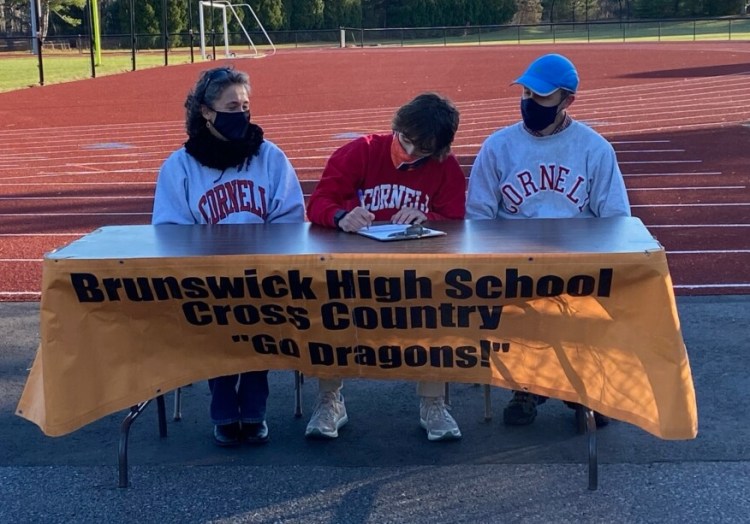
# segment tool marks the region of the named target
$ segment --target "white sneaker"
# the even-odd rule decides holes
[[[450,414],[445,406],[443,397],[421,397],[420,402],[420,424],[427,432],[427,437],[429,441],[460,439],[462,435],[455,420]]]
[[[334,439],[338,437],[338,430],[348,422],[343,396],[336,392],[324,392],[319,394],[314,410],[305,432],[305,437],[310,438],[319,438]]]

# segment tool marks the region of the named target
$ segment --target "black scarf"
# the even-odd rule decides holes
[[[240,141],[225,141],[217,138],[206,128],[202,129],[198,135],[189,138],[184,145],[187,152],[203,165],[220,170],[224,170],[231,167],[239,167],[244,164],[249,164],[252,157],[258,155],[260,147],[264,140],[262,128],[251,122],[244,139]]]

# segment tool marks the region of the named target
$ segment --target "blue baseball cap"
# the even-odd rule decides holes
[[[575,94],[578,87],[579,77],[576,68],[568,58],[559,54],[548,54],[535,59],[521,76],[512,83],[522,85],[540,96],[547,96],[562,88]]]

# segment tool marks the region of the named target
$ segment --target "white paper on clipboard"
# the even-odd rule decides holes
[[[409,224],[383,224],[381,225],[372,225],[367,228],[363,228],[357,231],[357,234],[380,241],[412,240],[416,239],[447,235],[444,231],[423,227],[418,234],[411,234],[406,230],[411,227]]]

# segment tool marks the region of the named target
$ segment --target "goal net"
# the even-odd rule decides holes
[[[199,15],[201,55],[204,60],[211,58],[219,58],[206,51],[206,37],[205,12],[212,9],[220,11],[223,34],[224,58],[239,57],[262,57],[276,52],[276,48],[255,12],[250,5],[245,3],[233,4],[226,0],[202,0],[199,4]],[[246,9],[250,13],[268,44],[271,52],[261,52],[256,45],[238,14],[237,9]],[[239,26],[244,37],[242,46],[243,52],[239,54],[232,50],[230,43],[230,34],[228,27],[230,17],[234,18]],[[211,46],[215,50],[215,43],[212,39]],[[210,29],[210,35],[215,38],[214,32]]]

